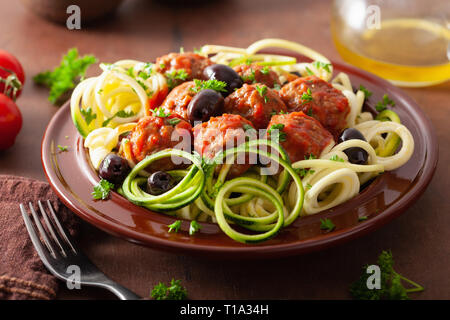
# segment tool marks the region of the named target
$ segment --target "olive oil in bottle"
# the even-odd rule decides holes
[[[337,49],[343,59],[352,64],[389,80],[395,84],[402,86],[417,87],[430,85],[444,82],[450,79],[450,30],[437,23],[422,19],[404,18],[381,21],[379,28],[367,29],[360,32],[353,32],[340,18],[334,17],[332,21],[332,35]]]

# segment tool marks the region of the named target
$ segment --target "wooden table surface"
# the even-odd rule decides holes
[[[427,290],[413,296],[422,299],[450,299],[450,204],[449,200],[450,180],[449,168],[450,156],[450,83],[421,89],[404,89],[424,110],[434,124],[440,144],[439,164],[434,178],[423,196],[403,215],[378,231],[352,242],[328,250],[290,258],[269,261],[243,262],[214,261],[166,253],[142,247],[108,235],[87,224],[83,224],[80,245],[86,253],[106,274],[143,296],[147,296],[152,286],[161,281],[169,282],[171,278],[181,279],[193,299],[348,299],[348,285],[359,276],[362,265],[375,261],[382,249],[391,249],[395,258],[397,271],[425,286]],[[146,61],[171,51],[178,51],[181,45],[189,51],[206,43],[245,46],[260,38],[277,37],[300,42],[315,49],[336,61],[341,60],[332,43],[329,26],[330,2],[322,0],[283,1],[235,0],[214,1],[203,7],[171,7],[147,0],[127,0],[114,17],[91,26],[84,26],[78,31],[69,31],[65,27],[45,21],[31,14],[18,2],[0,1],[0,48],[14,53],[23,64],[27,77],[27,83],[18,103],[24,118],[23,128],[13,148],[0,154],[0,173],[19,175],[45,180],[40,158],[41,141],[46,125],[58,109],[47,101],[48,91],[34,85],[31,80],[33,75],[58,64],[62,54],[72,47],[78,47],[80,52],[96,54],[100,61],[112,62],[126,57]],[[114,297],[99,289],[87,288],[71,291],[62,287],[58,298],[90,299]],[[98,73],[97,67],[91,67],[89,74]]]

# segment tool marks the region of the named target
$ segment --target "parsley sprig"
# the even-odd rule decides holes
[[[110,191],[114,188],[114,184],[113,184],[108,181],[104,179],[101,179],[98,184],[94,186],[94,190],[92,193],[93,199],[100,200],[104,200],[108,198],[109,196]]]
[[[384,94],[382,100],[378,102],[375,106],[375,109],[379,112],[386,110],[388,105],[389,105],[393,107],[395,106],[395,102],[391,99],[389,97],[387,94]]]
[[[168,224],[169,229],[168,232],[178,232],[181,227],[181,220],[176,220],[175,222],[169,225]]]
[[[312,93],[310,88],[307,88],[307,91],[302,93],[301,99],[303,100],[301,104],[302,105],[307,103],[313,101]]]
[[[331,63],[327,63],[319,61],[315,61],[311,64],[317,69],[324,69],[326,72],[331,73],[331,68],[330,70]]]
[[[196,221],[194,220],[192,220],[190,224],[189,233],[189,235],[193,235],[200,230],[202,226]]]
[[[111,117],[103,121],[102,126],[105,127],[109,124],[110,121],[117,117],[122,118],[127,118],[131,117],[135,115],[136,114],[132,111],[119,110],[118,112],[117,112]]]
[[[365,96],[365,99],[367,99],[371,97],[373,93],[370,91],[365,87],[361,84],[359,88],[359,90],[363,92]]]
[[[282,131],[286,125],[278,123],[280,124],[275,124],[270,127],[267,132],[268,135],[270,135],[271,139],[278,143],[279,142],[285,142],[287,137],[287,135],[286,133]],[[275,130],[275,133],[272,133],[272,130]],[[278,136],[274,135],[278,132]]]
[[[345,162],[345,160],[341,158],[337,155],[333,155],[330,159],[330,160],[340,162]]]
[[[264,101],[266,104],[269,100],[269,96],[268,98],[267,93],[268,89],[266,85],[261,85],[263,86],[256,85],[256,89],[260,95],[264,100]]]
[[[96,63],[97,59],[92,55],[86,55],[82,57],[79,57],[77,48],[72,48],[63,57],[59,66],[58,66],[51,71],[42,72],[33,77],[35,83],[46,86],[50,89],[48,100],[54,104],[57,104],[59,98],[65,93],[74,88],[78,79],[83,78],[88,67],[92,64]]]
[[[214,90],[218,92],[227,92],[226,88],[227,84],[225,82],[213,79],[208,80],[204,80],[194,79],[195,87],[192,87],[190,90],[196,93],[206,89],[210,89]]]
[[[166,72],[165,75],[169,89],[173,89],[177,84],[180,81],[178,80],[185,81],[189,76],[185,69],[177,69],[175,70]]]
[[[381,274],[380,276],[381,284],[381,289],[368,289],[367,285],[367,281],[371,274],[367,274],[367,265],[363,268],[363,272],[359,279],[350,285],[350,293],[354,299],[365,300],[380,300],[384,299],[393,300],[404,300],[409,299],[408,293],[424,291],[422,286],[411,280],[406,278],[395,271],[393,267],[394,263],[393,257],[391,251],[382,251],[378,258],[377,263],[380,269]],[[407,282],[414,287],[411,288],[405,288],[401,281]]]
[[[172,279],[169,287],[165,284],[160,282],[159,284],[155,285],[151,292],[151,297],[156,300],[185,300],[187,297],[187,290],[181,285],[181,281]]]
[[[321,224],[320,229],[325,230],[328,232],[330,232],[335,229],[335,225],[334,224],[329,218],[324,218],[326,219],[320,219]]]
[[[158,117],[165,118],[171,115],[171,113],[169,112],[165,113],[167,112],[161,107],[158,108],[149,110],[152,112],[153,116]]]

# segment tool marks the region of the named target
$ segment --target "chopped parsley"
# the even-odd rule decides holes
[[[115,117],[124,118],[128,118],[133,116],[136,114],[132,111],[130,111],[128,112],[124,110],[119,110],[119,111],[115,113],[112,117],[109,118],[104,121],[103,120],[102,126],[105,127],[109,124],[109,122],[115,118]]]
[[[256,89],[260,95],[262,97],[263,97],[265,103],[267,103],[269,101],[269,97],[267,97],[267,89],[268,89],[266,85],[260,86],[256,85]]]
[[[361,216],[359,217],[358,218],[358,222],[364,221],[368,219],[368,217],[366,216]]]
[[[422,286],[396,272],[393,267],[394,263],[393,257],[391,251],[382,251],[377,260],[377,264],[380,269],[380,289],[369,289],[367,285],[368,279],[372,274],[367,272],[368,264],[362,268],[362,274],[358,280],[351,284],[350,289],[350,294],[354,299],[363,300],[405,300],[409,299],[408,293],[419,292],[425,290]],[[403,281],[413,286],[409,288],[405,288],[401,281]]]
[[[151,297],[156,300],[185,300],[187,297],[187,290],[181,285],[181,281],[172,279],[169,286],[165,285],[165,284],[160,282],[159,284],[155,285],[151,292]]]
[[[345,162],[345,160],[336,155],[333,155],[330,159],[330,160],[340,162]]]
[[[191,236],[195,234],[195,233],[201,229],[201,225],[200,224],[199,225],[197,221],[193,220],[192,220],[190,224],[189,232],[189,236],[190,234]]]
[[[92,109],[91,107],[85,108],[87,109],[80,108],[80,111],[85,120],[87,125],[88,125],[94,120],[97,118],[97,114],[93,113]]]
[[[271,126],[267,132],[275,142],[285,142],[287,137],[287,134],[281,130],[285,129],[283,128],[285,127],[284,124],[275,124]],[[276,136],[272,135],[272,130],[277,130],[278,132],[278,136]]]
[[[166,72],[165,75],[169,89],[173,89],[177,84],[178,83],[177,79],[178,80],[186,81],[189,76],[185,69],[178,69],[170,72]]]
[[[281,88],[280,84],[276,83],[273,85],[273,86],[275,90],[280,90]]]
[[[91,193],[93,197],[93,199],[100,200],[104,200],[108,198],[110,191],[114,188],[114,184],[113,184],[108,181],[104,179],[101,179],[98,184],[94,186],[94,191]]]
[[[214,90],[218,92],[227,92],[226,87],[227,86],[226,82],[221,81],[213,79],[207,80],[202,80],[194,79],[195,87],[192,87],[190,90],[196,93],[197,93],[203,90],[208,89]]]
[[[88,67],[92,64],[96,63],[97,59],[92,55],[86,55],[82,57],[79,57],[77,48],[72,48],[63,57],[60,65],[55,68],[51,71],[42,72],[36,75],[33,79],[36,84],[44,85],[50,89],[48,100],[54,104],[56,104],[62,95],[74,88],[78,79],[83,78]]]
[[[306,72],[310,75],[315,75],[313,71],[311,69],[307,67],[305,67]]]
[[[262,74],[267,75],[270,73],[270,68],[268,66],[264,66],[260,71]]]
[[[161,107],[158,108],[149,110],[152,112],[153,116],[164,118],[165,118],[171,115],[171,113],[166,113],[164,109]]]
[[[173,232],[171,231],[178,232],[181,227],[181,220],[176,220],[175,222],[169,225],[168,224],[169,229],[168,232]]]
[[[299,168],[295,169],[295,171],[299,176],[301,178],[305,177],[308,173],[309,173],[313,174],[315,171],[311,169],[302,168]]]
[[[65,146],[57,145],[58,149],[62,152],[64,152],[68,151],[68,146]]]
[[[373,93],[366,88],[361,84],[359,88],[359,90],[363,92],[365,96],[365,99],[367,99],[371,97]]]
[[[241,76],[242,81],[245,83],[254,83],[256,81],[255,76],[255,69],[254,71],[251,67],[249,70],[250,70],[250,75],[245,75]]]
[[[302,100],[302,105],[307,103],[313,101],[312,93],[310,88],[308,88],[307,91],[302,94],[301,98],[303,101]]]
[[[331,73],[330,66],[332,65],[329,63],[327,63],[319,61],[315,61],[311,64],[317,69],[323,69],[329,73]]]
[[[308,109],[306,114],[311,117],[313,117],[313,109],[312,108],[308,108]]]
[[[175,126],[182,120],[178,118],[171,118],[173,119],[168,119],[168,123],[173,126]]]
[[[305,188],[307,189],[305,190],[308,190],[312,188],[312,185],[309,183],[307,183]]]
[[[395,102],[391,99],[389,97],[387,94],[384,94],[382,100],[380,101],[376,104],[375,109],[379,112],[386,110],[388,105],[392,106],[393,107],[395,106]]]
[[[335,229],[335,225],[334,224],[330,219],[326,218],[324,219],[320,219],[321,224],[320,229],[325,230],[327,230],[327,232],[330,232]]]

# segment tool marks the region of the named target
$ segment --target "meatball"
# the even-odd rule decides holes
[[[227,149],[235,147],[249,139],[256,138],[256,130],[250,130],[253,128],[252,123],[239,115],[229,114],[223,114],[222,116],[216,117],[212,117],[209,121],[196,125],[193,130],[194,140],[194,150],[207,159],[213,159],[218,153]],[[250,164],[247,156],[238,156],[235,161],[236,163],[231,166],[228,176],[236,177],[247,171],[251,164]],[[216,170],[220,170],[219,165]]]
[[[256,83],[260,83],[272,88],[276,86],[280,86],[281,83],[278,76],[276,72],[274,72],[271,68],[267,66],[263,66],[255,63],[251,64],[242,64],[233,68],[241,77],[244,82],[248,84]]]
[[[188,106],[193,97],[195,96],[196,92],[190,89],[195,88],[195,83],[192,81],[188,81],[174,88],[167,96],[163,102],[161,106],[166,112],[171,113],[175,113],[182,117],[183,119],[187,120],[189,119],[188,110]]]
[[[286,105],[284,103],[278,95],[276,91],[267,87],[266,85],[256,84],[250,85],[244,84],[241,88],[235,91],[225,99],[225,104],[224,109],[225,113],[239,114],[248,120],[252,122],[254,126],[258,129],[266,128],[273,114],[287,111]]]
[[[182,119],[177,115],[171,115],[165,117],[151,116],[147,116],[140,119],[135,127],[129,135],[129,139],[131,148],[131,154],[136,162],[143,160],[146,156],[168,148],[175,148],[190,151],[192,138],[192,127],[188,122]],[[179,157],[175,164],[170,157],[153,162],[147,169],[148,172],[170,170],[179,167]]]
[[[308,115],[317,119],[325,128],[331,132],[336,139],[344,128],[347,126],[346,118],[350,111],[349,103],[346,97],[329,83],[315,76],[309,76],[296,79],[283,86],[279,93],[282,99],[285,103],[290,111],[302,111]]]
[[[319,157],[323,149],[328,145],[334,141],[332,135],[315,119],[306,115],[302,112],[291,112],[293,113],[286,114],[274,115],[271,120],[267,128],[270,130],[274,126],[283,133],[283,139],[279,139],[281,145],[285,150],[291,162],[303,160],[311,154],[317,157]],[[270,137],[273,133],[269,133]]]
[[[154,67],[156,71],[165,74],[170,74],[175,75],[177,71],[183,70],[186,72],[186,76],[170,77],[168,78],[169,82],[169,87],[174,87],[185,81],[197,79],[207,80],[203,74],[203,71],[205,68],[213,63],[209,58],[190,52],[184,53],[171,53],[163,56],[156,59],[155,67]]]

